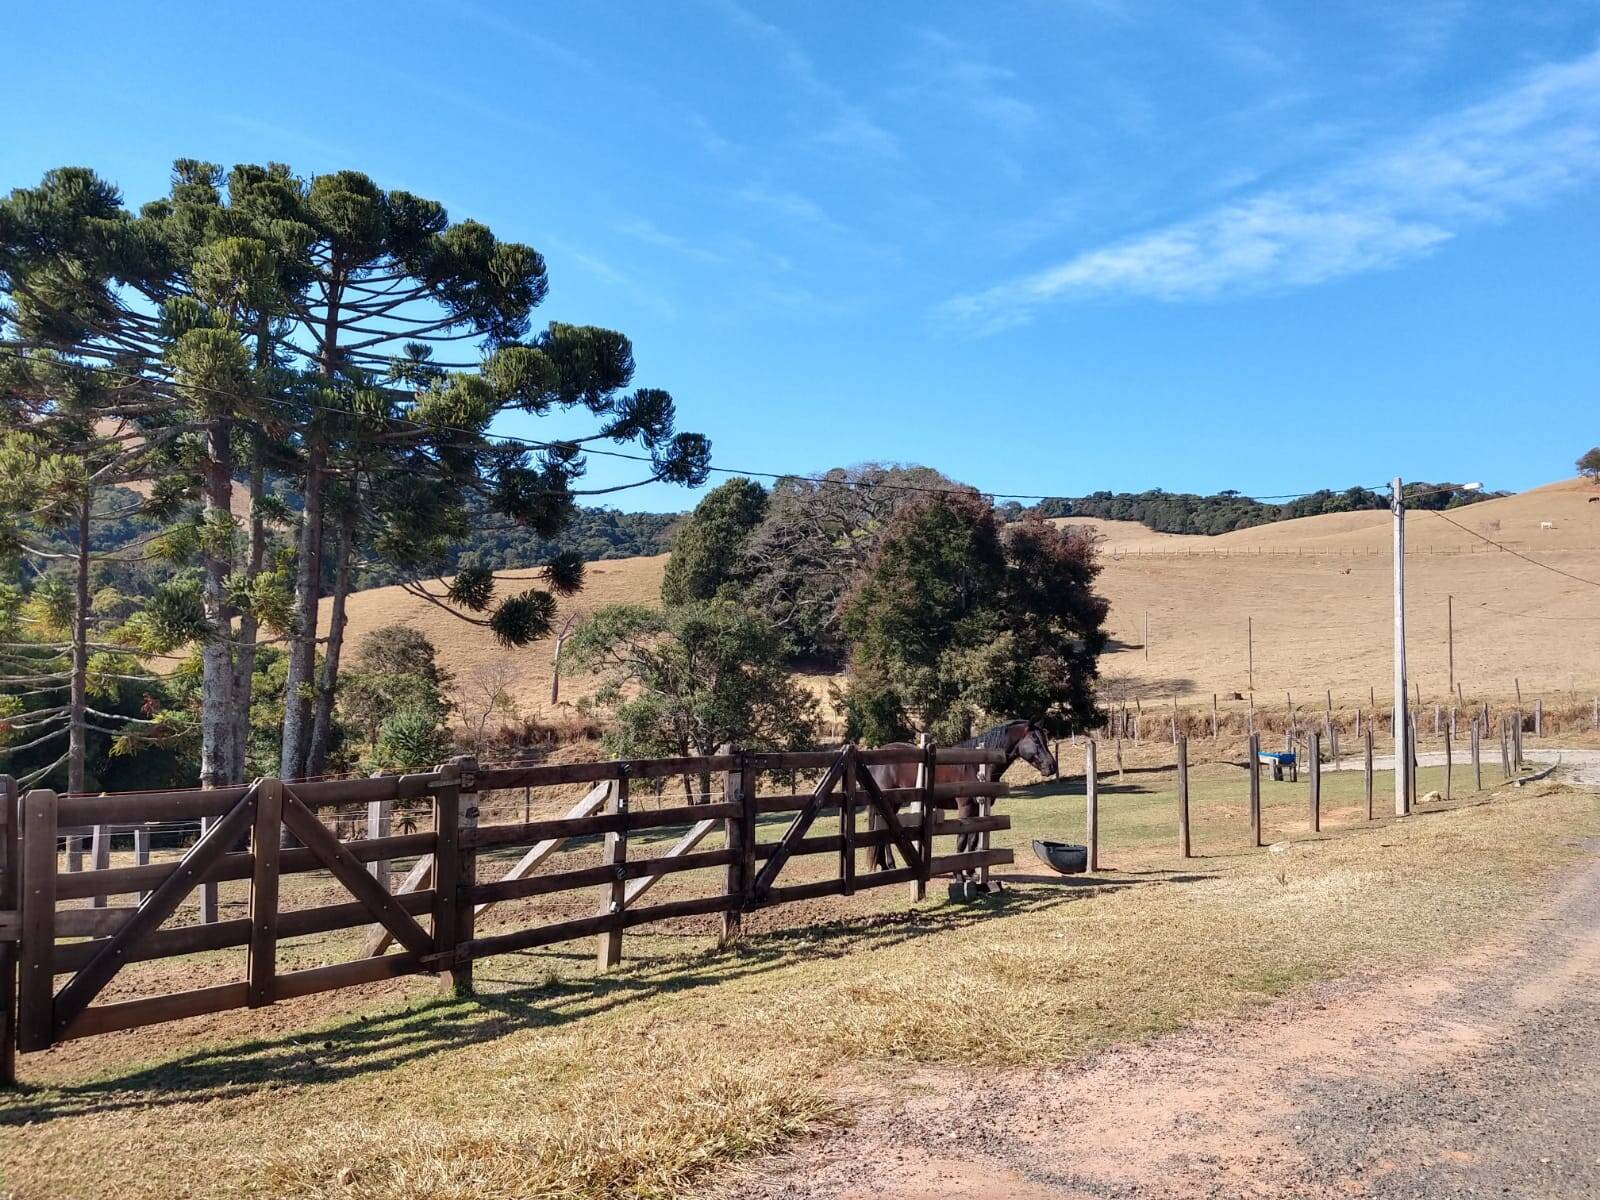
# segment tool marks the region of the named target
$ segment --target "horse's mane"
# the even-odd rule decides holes
[[[959,748],[990,749],[999,748],[1004,742],[1010,728],[1016,724],[1024,722],[1018,719],[1005,722],[957,744]]]

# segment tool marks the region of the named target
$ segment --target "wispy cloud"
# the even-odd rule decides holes
[[[923,29],[918,34],[919,47],[913,70],[920,80],[915,89],[920,94],[933,90],[953,96],[983,122],[1009,133],[1022,133],[1039,124],[1040,114],[1035,105],[1015,94],[1015,72],[992,63],[961,42],[935,30]]]
[[[766,46],[773,55],[780,69],[800,91],[832,112],[832,118],[813,140],[821,144],[888,158],[899,157],[900,143],[892,133],[873,119],[841,89],[824,78],[813,57],[791,32],[755,13],[736,0],[713,0],[714,6],[732,26],[753,40]]]
[[[1468,228],[1501,219],[1600,174],[1600,50],[1573,61],[1541,67],[1487,101],[1456,111],[1369,155],[1343,162],[1300,184],[1264,189],[1175,223],[1084,252],[1051,267],[944,303],[942,314],[992,329],[1027,321],[1041,306],[1083,298],[1120,295],[1178,301],[1313,285],[1355,273],[1391,267],[1430,252]]]
[[[763,209],[794,225],[805,226],[837,233],[845,231],[844,227],[830,217],[820,204],[810,197],[790,189],[776,188],[760,183],[752,183],[741,188],[736,195],[739,200],[753,207]]]
[[[721,263],[727,260],[724,255],[692,241],[686,237],[663,230],[647,218],[635,217],[624,221],[617,227],[620,232],[641,242],[705,263]]]

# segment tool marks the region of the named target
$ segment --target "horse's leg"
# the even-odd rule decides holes
[[[972,819],[976,815],[977,803],[973,797],[961,797],[957,799],[955,812],[958,820],[963,821]],[[957,834],[956,847],[958,853],[968,853],[975,849],[979,835],[969,832]],[[964,869],[959,873],[962,878],[972,878],[973,872],[969,869]]]

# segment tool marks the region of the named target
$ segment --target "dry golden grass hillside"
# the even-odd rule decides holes
[[[1102,661],[1106,695],[1114,699],[1225,696],[1248,687],[1247,622],[1254,622],[1255,692],[1262,702],[1279,703],[1287,690],[1310,700],[1331,689],[1337,702],[1365,702],[1370,687],[1383,697],[1391,671],[1390,518],[1384,511],[1305,518],[1213,537],[1158,534],[1132,522],[1070,519],[1063,523],[1093,527],[1103,537],[1101,589],[1111,602],[1112,650]],[[1600,590],[1491,548],[1432,513],[1415,511],[1408,517],[1408,604],[1412,675],[1426,697],[1442,697],[1447,684],[1446,597],[1454,596],[1456,677],[1470,696],[1510,696],[1517,679],[1526,695],[1577,689],[1585,695],[1600,683]],[[1450,519],[1573,575],[1600,581],[1600,499],[1600,488],[1574,479],[1447,513]],[[500,648],[488,633],[392,587],[357,593],[350,600],[352,638],[388,622],[414,625],[431,637],[450,669],[462,678],[508,666],[512,689],[527,715],[547,714],[553,645],[549,640],[518,651]],[[591,563],[586,591],[562,605],[562,615],[616,602],[656,603],[666,556]],[[583,695],[582,680],[563,684],[563,701]],[[532,573],[508,572],[500,587],[513,588]],[[1141,640],[1146,611],[1151,631],[1148,659]]]

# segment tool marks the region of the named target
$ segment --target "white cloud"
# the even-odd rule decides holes
[[[1133,237],[1089,250],[1040,271],[944,303],[943,314],[995,329],[1027,320],[1044,304],[1101,296],[1131,296],[1176,301],[1307,286],[1356,273],[1395,266],[1427,253],[1469,227],[1498,220],[1600,174],[1600,50],[1578,60],[1540,67],[1497,96],[1426,124],[1413,134],[1367,156],[1344,162],[1303,183],[1270,188]]]
[[[752,206],[765,209],[790,223],[841,233],[842,227],[830,217],[816,200],[793,190],[773,188],[757,182],[742,187],[737,194],[738,199]]]
[[[659,248],[669,250],[695,260],[708,263],[720,263],[726,261],[725,256],[698,244],[683,236],[662,230],[647,218],[636,217],[623,221],[618,227],[619,232],[644,243]]]
[[[1012,134],[1025,132],[1039,124],[1040,114],[1034,105],[1016,95],[1011,87],[1016,78],[1015,72],[993,64],[975,53],[965,44],[935,30],[923,29],[918,33],[919,51],[910,68],[920,81],[913,90],[919,94],[936,92],[953,96],[981,121]]]

